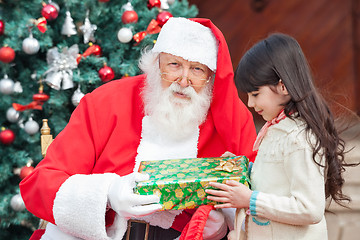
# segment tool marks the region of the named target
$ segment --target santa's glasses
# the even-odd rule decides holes
[[[200,87],[204,86],[209,82],[211,77],[210,77],[206,79],[200,77],[194,76],[188,77],[184,76],[180,76],[175,74],[165,72],[161,72],[161,79],[168,82],[174,82],[178,83],[179,82],[185,77],[189,86],[196,87]]]

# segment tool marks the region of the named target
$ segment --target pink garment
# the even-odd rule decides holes
[[[257,151],[258,150],[263,138],[265,135],[269,127],[278,123],[282,120],[286,118],[286,116],[284,112],[284,110],[282,110],[277,117],[271,120],[272,121],[267,121],[261,129],[258,134],[253,147],[253,151]]]

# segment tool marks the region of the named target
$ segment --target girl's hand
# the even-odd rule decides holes
[[[233,180],[227,180],[225,184],[214,182],[210,182],[209,185],[213,187],[220,189],[218,190],[211,189],[207,189],[204,191],[208,194],[207,199],[218,202],[222,202],[224,204],[218,204],[213,207],[218,208],[248,208],[249,206],[250,199],[252,192],[248,187],[243,184]]]

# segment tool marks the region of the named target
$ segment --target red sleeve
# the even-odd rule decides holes
[[[90,174],[96,158],[95,140],[98,129],[94,122],[95,118],[89,107],[91,104],[88,96],[85,96],[73,113],[68,125],[64,129],[55,139],[49,147],[46,156],[38,165],[33,172],[20,183],[20,190],[27,209],[38,217],[54,223],[54,219],[52,210],[55,197],[57,192],[60,187],[71,175],[78,174]]]

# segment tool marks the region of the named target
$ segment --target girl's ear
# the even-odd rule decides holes
[[[281,79],[280,79],[277,85],[278,94],[279,93],[283,95],[289,95],[289,94],[285,85]]]

